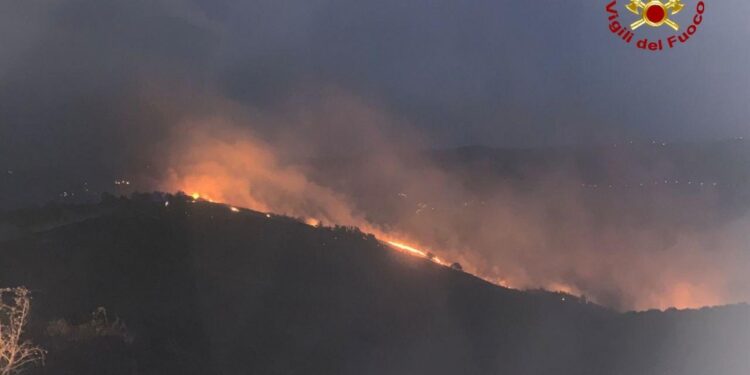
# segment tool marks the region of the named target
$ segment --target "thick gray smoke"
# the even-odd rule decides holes
[[[725,215],[720,194],[708,189],[692,195],[652,189],[641,193],[592,193],[585,172],[564,163],[523,168],[512,179],[493,175],[498,166],[489,162],[452,168],[427,150],[436,146],[471,144],[510,145],[560,145],[575,142],[649,138],[706,138],[747,133],[741,121],[749,113],[743,99],[750,91],[744,70],[748,55],[729,45],[707,42],[749,33],[726,26],[705,29],[689,49],[647,63],[610,43],[602,7],[567,2],[343,1],[194,1],[34,0],[0,2],[0,170],[48,168],[67,174],[107,175],[125,170],[141,175],[142,189],[192,189],[221,201],[337,224],[352,225],[427,248],[495,282],[521,288],[543,287],[570,291],[619,308],[682,307],[750,300],[745,215]],[[747,4],[729,0],[716,6],[714,17],[735,18]],[[644,170],[636,183],[671,177],[669,164]],[[631,168],[631,160],[613,153],[608,178]],[[728,58],[720,70],[701,56],[711,53]],[[688,79],[705,90],[673,90]],[[708,131],[702,123],[718,124]]]
[[[750,297],[749,281],[744,271],[748,265],[747,218],[729,219],[719,204],[716,187],[706,187],[690,193],[679,193],[670,188],[638,187],[633,191],[583,188],[575,168],[526,172],[533,181],[521,184],[493,181],[491,169],[464,164],[466,174],[476,174],[476,180],[443,167],[420,151],[395,147],[376,134],[378,129],[367,126],[359,131],[368,136],[367,145],[380,151],[357,156],[357,160],[328,158],[310,164],[289,161],[297,143],[303,141],[308,152],[315,146],[301,129],[298,138],[273,142],[260,141],[241,126],[216,117],[191,120],[175,140],[168,162],[168,177],[161,184],[162,189],[201,193],[205,198],[322,222],[326,224],[356,225],[387,240],[394,240],[434,252],[443,259],[461,262],[467,270],[499,284],[520,288],[544,288],[586,295],[598,302],[624,309],[695,307],[745,301]],[[305,110],[306,123],[340,141],[347,141],[323,118]],[[353,124],[372,124],[373,114],[363,109],[354,112]],[[286,119],[252,119],[281,125]],[[341,116],[352,116],[352,112],[340,112]],[[295,111],[289,108],[283,117]]]

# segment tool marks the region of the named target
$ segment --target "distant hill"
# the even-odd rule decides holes
[[[468,183],[478,192],[492,191],[501,183],[527,188],[541,184],[540,179],[551,174],[562,174],[578,180],[584,189],[608,188],[611,184],[618,194],[641,186],[678,191],[691,191],[716,186],[728,202],[727,206],[741,205],[744,210],[750,207],[746,202],[750,202],[750,140],[734,139],[721,141],[694,143],[639,142],[627,141],[605,145],[520,149],[497,148],[481,146],[469,146],[417,152],[424,161]],[[126,167],[103,164],[97,168],[78,168],[62,170],[55,166],[26,168],[0,164],[0,210],[13,209],[42,204],[51,200],[68,203],[95,202],[103,191],[123,194],[152,189],[162,173],[145,160]],[[338,190],[360,194],[368,190],[351,184],[363,181],[348,181],[346,177],[371,170],[371,160],[381,158],[379,153],[344,158],[311,160],[307,162],[309,175],[323,185],[333,185]],[[399,168],[417,171],[422,165],[415,165],[405,158]],[[384,191],[390,185],[378,186],[378,199],[393,193]],[[379,179],[377,175],[365,183],[370,184]]]
[[[342,160],[319,160],[310,167],[310,175],[317,182],[347,194],[356,205],[382,223],[391,223],[394,216],[404,216],[395,212],[404,204],[398,194],[404,192],[423,202],[441,204],[444,211],[455,212],[464,201],[490,199],[506,189],[525,192],[539,190],[551,201],[561,200],[575,192],[581,194],[580,204],[587,210],[601,213],[605,218],[619,217],[623,207],[616,202],[623,202],[639,220],[659,212],[672,212],[674,217],[667,220],[679,220],[708,211],[716,213],[712,220],[700,224],[709,225],[718,220],[731,220],[746,215],[750,209],[750,141],[742,139],[697,143],[627,142],[596,146],[577,146],[533,149],[514,149],[473,146],[425,151],[415,161],[414,156],[401,158],[397,156],[399,173],[393,173],[391,165],[378,170],[377,162],[382,156],[376,153]],[[425,169],[439,171],[462,188],[460,197],[439,197],[444,200],[456,199],[459,207],[443,202],[430,202],[429,189],[419,189],[420,184],[409,177]],[[658,202],[655,206],[643,202]]]
[[[75,206],[52,206],[3,214],[0,220],[0,286],[26,285],[35,292],[30,336],[49,350],[47,365],[29,374],[446,374],[663,375],[746,375],[750,369],[750,307],[733,306],[692,311],[675,311],[620,314],[564,294],[510,290],[486,283],[472,276],[388,249],[375,238],[352,228],[315,228],[292,219],[245,210],[234,212],[225,206],[173,195],[145,194],[127,198],[109,198],[100,203]],[[89,336],[55,334],[48,323],[62,318],[74,326],[90,320],[89,314],[102,305],[112,319],[119,316],[132,340],[96,332]]]

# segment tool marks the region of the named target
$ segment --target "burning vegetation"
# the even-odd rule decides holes
[[[479,180],[472,173],[472,163],[456,167],[441,165],[416,151],[394,151],[386,144],[380,153],[363,156],[355,163],[325,161],[323,167],[288,156],[289,143],[263,141],[238,126],[216,118],[188,122],[171,144],[167,173],[158,187],[164,191],[185,191],[195,199],[202,199],[252,210],[294,217],[311,226],[353,226],[376,236],[393,249],[446,266],[459,262],[465,271],[502,286],[523,289],[540,288],[587,296],[590,300],[619,309],[690,308],[745,301],[750,295],[749,288],[737,287],[745,276],[738,268],[742,262],[723,262],[732,257],[743,259],[741,222],[720,222],[699,216],[714,211],[713,192],[703,188],[698,178],[686,179],[685,188],[697,188],[680,195],[645,188],[646,183],[623,183],[601,184],[584,183],[566,170],[543,171],[525,178],[524,186],[481,173]],[[661,143],[652,146],[657,153],[669,148]],[[727,257],[714,257],[716,251],[724,252]],[[642,193],[648,200],[633,198]],[[641,173],[642,182],[651,178]],[[696,230],[708,225],[714,229]],[[690,214],[692,221],[681,219]],[[646,226],[637,217],[649,221]]]

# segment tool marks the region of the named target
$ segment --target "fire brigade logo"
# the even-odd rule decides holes
[[[670,0],[665,4],[658,0],[654,0],[646,3],[640,0],[632,0],[626,7],[629,11],[643,18],[631,24],[631,29],[636,30],[645,24],[654,27],[659,27],[665,24],[677,31],[680,29],[679,24],[669,18],[669,13],[674,16],[681,11],[684,7],[680,0]]]
[[[678,33],[664,38],[649,39],[647,33],[645,38],[637,40],[636,47],[643,50],[656,52],[674,48],[689,41],[696,33],[703,22],[706,8],[705,0],[699,0],[695,5],[693,16],[689,25],[683,29],[680,24],[687,24],[688,19],[683,11],[687,5],[691,0],[644,0],[628,0],[627,4],[618,6],[618,0],[612,0],[606,7],[610,31],[627,44],[632,44],[637,30],[643,30],[642,26],[646,25],[652,28],[660,28],[665,25]],[[629,27],[620,22],[620,12],[621,8],[640,17],[634,22],[628,21]]]

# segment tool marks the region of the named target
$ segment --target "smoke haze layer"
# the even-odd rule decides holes
[[[466,270],[496,283],[517,288],[544,288],[585,295],[595,301],[621,309],[684,308],[748,301],[746,235],[747,218],[725,207],[725,193],[711,183],[673,181],[677,168],[664,162],[640,163],[629,158],[647,153],[641,149],[597,151],[592,154],[603,156],[609,183],[602,183],[601,190],[586,182],[594,168],[584,168],[572,158],[559,156],[552,162],[522,164],[511,174],[494,164],[508,156],[474,155],[471,148],[431,153],[402,141],[390,143],[387,122],[398,123],[397,129],[417,141],[418,133],[352,96],[339,91],[318,101],[323,108],[287,106],[278,114],[247,114],[196,118],[173,125],[165,178],[159,187],[164,190],[201,194],[204,198],[296,217],[309,222],[357,226],[384,239],[402,242],[436,254],[442,259],[460,262]],[[342,143],[342,149],[363,140],[361,153],[339,156],[330,141]],[[257,128],[284,129],[264,138],[250,131],[243,121],[255,122]],[[647,186],[632,181],[648,181]],[[666,174],[671,180],[659,181]]]

